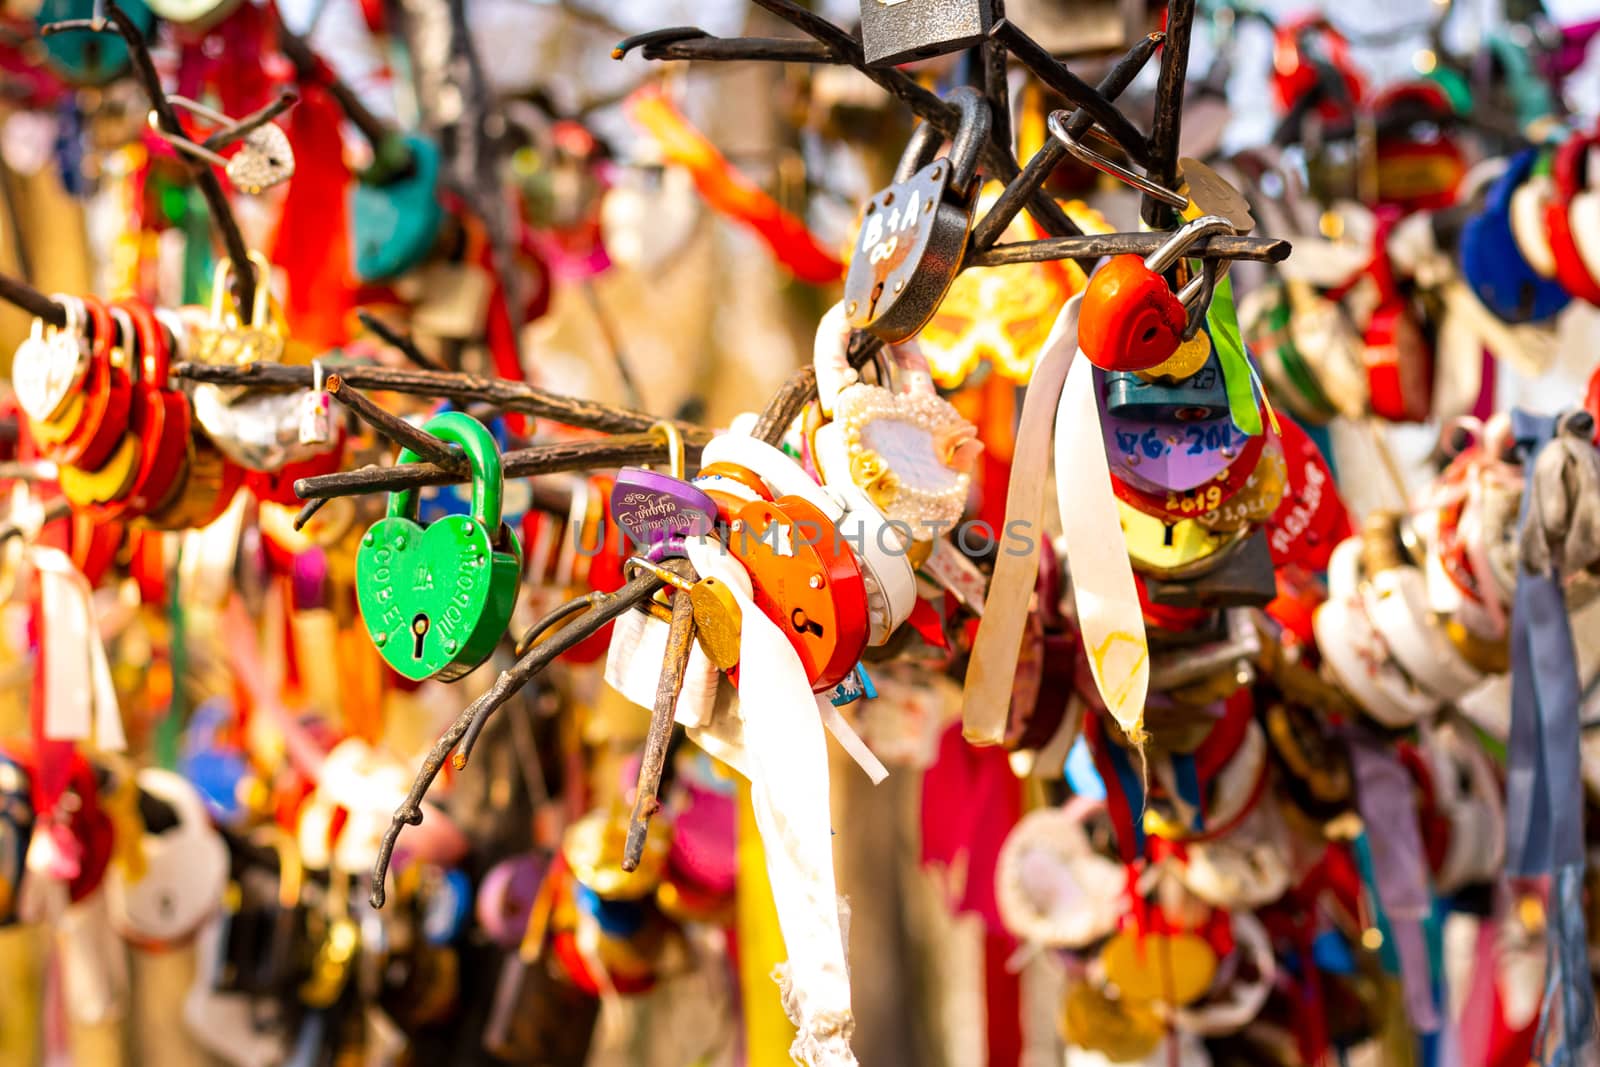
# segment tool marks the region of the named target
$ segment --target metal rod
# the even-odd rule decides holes
[[[338,364],[328,361],[323,367],[355,387],[447,399],[461,403],[485,402],[507,411],[514,411],[570,425],[610,433],[640,432],[663,420],[651,414],[556,393],[521,382],[465,373],[355,364]],[[304,388],[314,385],[313,367],[275,363],[251,363],[240,367],[184,362],[174,366],[172,374],[179,379],[222,384]],[[699,444],[709,439],[712,431],[692,423],[676,422],[686,439]]]
[[[1066,146],[1051,136],[1029,161],[1017,178],[1013,179],[975,227],[968,247],[979,253],[986,251],[996,243],[1028,200],[1041,190],[1055,169],[1067,156]],[[1097,86],[1098,92],[1108,100],[1114,100],[1132,83],[1164,39],[1165,34],[1151,33],[1144,38],[1118,61]],[[1093,124],[1094,116],[1080,107],[1068,121],[1068,130],[1080,136]]]
[[[325,390],[383,437],[402,448],[410,450],[424,459],[450,471],[463,471],[466,467],[465,458],[460,448],[418,428],[410,422],[383,409],[348,383],[338,373],[327,377]]]
[[[1130,233],[1078,236],[999,244],[982,253],[969,256],[966,265],[988,267],[1019,263],[1056,260],[1065,258],[1080,259],[1122,254],[1149,255],[1170,237],[1170,233]],[[1200,239],[1183,254],[1187,258],[1281,262],[1290,254],[1291,244],[1283,239],[1218,234]]]
[[[478,719],[487,719],[560,654],[652,596],[662,583],[654,575],[646,574],[633,580],[590,610],[567,624],[548,640],[538,645],[500,675],[487,692],[467,706],[433,745],[402,804],[396,810],[382,840],[374,867],[369,900],[374,908],[382,908],[386,899],[385,880],[397,839],[404,826],[422,823],[421,802],[452,751]]]
[[[1012,23],[1003,20],[995,24],[990,36],[1005,45],[1016,58],[1047,86],[1064,97],[1082,112],[1086,111],[1131,158],[1142,165],[1148,165],[1151,159],[1151,148],[1143,133],[1104,96],[1055,59],[1048,51]]]
[[[990,105],[993,137],[1001,144],[1011,146],[1015,144],[1011,120],[1010,93],[1008,74],[1008,56],[1004,44],[991,35],[980,47],[983,91]],[[1005,21],[1005,0],[991,0],[992,19],[995,24]]]
[[[664,462],[668,457],[668,447],[658,434],[616,434],[602,438],[541,444],[505,452],[502,457],[505,477],[518,478],[569,471],[610,468],[630,464]],[[293,488],[301,499],[383,493],[440,485],[465,483],[471,475],[426,461],[387,467],[370,465],[354,470],[298,479]],[[697,443],[686,445],[689,462],[697,462],[701,445]]]
[[[680,590],[673,597],[672,615],[666,640],[665,653],[636,785],[634,802],[621,865],[624,871],[636,871],[643,856],[650,818],[660,809],[658,794],[674,723],[675,712],[694,642],[695,624],[689,594]],[[663,567],[692,582],[697,576],[686,560],[670,560]]]

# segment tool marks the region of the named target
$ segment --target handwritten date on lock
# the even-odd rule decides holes
[[[1164,435],[1153,428],[1145,431],[1142,435],[1120,430],[1116,432],[1117,447],[1126,455],[1141,455],[1150,460],[1163,458],[1175,449],[1182,448],[1189,455],[1200,455],[1206,452],[1241,447],[1246,436],[1228,424],[1214,424],[1174,427],[1171,432]]]

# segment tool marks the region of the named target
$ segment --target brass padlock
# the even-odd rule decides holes
[[[226,257],[218,261],[214,274],[209,318],[193,329],[192,357],[198,362],[224,366],[242,366],[258,362],[278,362],[282,360],[287,342],[286,331],[281,317],[276,314],[269,296],[270,263],[260,253],[250,252],[250,262],[256,272],[256,282],[249,321],[242,321],[230,295],[233,265]],[[226,400],[231,400],[243,391],[243,387],[230,387]]]

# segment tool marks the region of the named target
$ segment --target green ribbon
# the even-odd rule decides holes
[[[1213,297],[1207,314],[1212,343],[1221,364],[1232,420],[1241,431],[1250,436],[1260,435],[1263,431],[1260,408],[1257,402],[1254,383],[1254,373],[1242,339],[1229,278],[1224,277],[1215,285]]]

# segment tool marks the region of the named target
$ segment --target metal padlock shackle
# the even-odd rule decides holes
[[[271,300],[269,281],[271,274],[271,264],[263,253],[251,249],[248,256],[250,262],[257,274],[249,320],[241,325],[264,328],[270,320]],[[225,304],[231,301],[231,284],[234,268],[232,260],[225,256],[218,259],[213,274],[210,309],[212,321],[216,323],[224,322]],[[235,306],[234,312],[236,320],[238,310]]]
[[[960,86],[951,92],[945,100],[957,107],[960,114],[960,123],[949,154],[951,169],[949,188],[956,196],[964,198],[970,190],[982,149],[989,139],[992,118],[986,99],[973,86]],[[943,134],[931,123],[924,121],[916,127],[907,143],[894,174],[895,184],[906,182],[919,170],[933,160],[943,140]]]
[[[1052,112],[1047,119],[1047,127],[1052,137],[1056,139],[1076,158],[1095,169],[1112,176],[1180,211],[1190,206],[1188,199],[1175,191],[1160,185],[1149,178],[1123,166],[1107,156],[1087,146],[1071,133],[1067,125],[1074,112],[1063,109]],[[1092,126],[1086,136],[1117,147],[1115,143]]]
[[[1220,216],[1203,216],[1187,223],[1172,233],[1166,242],[1145,258],[1144,265],[1154,273],[1164,273],[1175,265],[1189,247],[1204,237],[1220,233],[1233,234],[1237,232],[1229,220]],[[1185,339],[1192,337],[1198,328],[1208,306],[1219,273],[1217,260],[1205,260],[1200,273],[1181,288],[1176,296],[1188,312],[1188,325],[1184,335]]]
[[[491,432],[478,420],[462,412],[452,411],[435,416],[424,427],[424,431],[462,448],[472,475],[471,517],[483,525],[492,541],[498,542],[501,527],[504,483],[502,460]],[[416,490],[408,488],[390,494],[386,516],[417,520],[419,507]],[[401,450],[395,466],[419,462],[423,458],[408,448]]]

